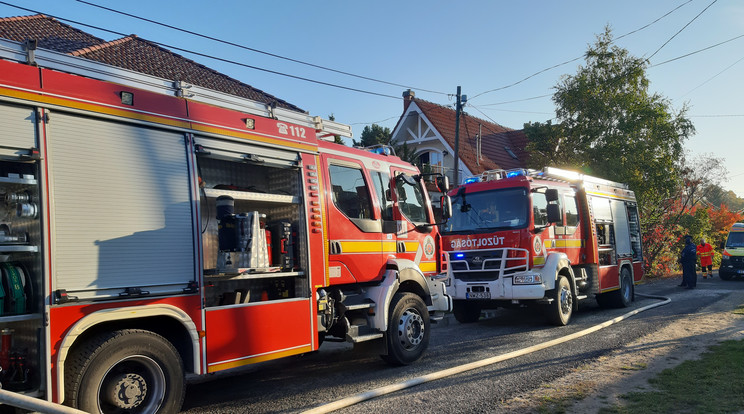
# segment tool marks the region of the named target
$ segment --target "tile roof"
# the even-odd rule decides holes
[[[171,80],[180,80],[206,88],[265,103],[275,102],[278,107],[300,112],[306,112],[299,107],[184,57],[137,36],[132,35],[109,42],[86,33],[45,15],[40,15],[0,18],[0,37],[22,42],[28,39],[38,39],[38,48],[44,48]]]
[[[527,139],[523,131],[511,129],[492,122],[477,118],[465,113],[460,117],[459,152],[460,159],[472,173],[477,175],[484,171],[492,169],[503,169],[524,168],[528,154],[525,150]],[[454,109],[416,98],[411,99],[452,148],[454,148],[455,135],[456,113]],[[477,161],[477,136],[480,130],[483,135],[481,145],[481,155],[480,166]],[[510,153],[514,153],[515,159]]]

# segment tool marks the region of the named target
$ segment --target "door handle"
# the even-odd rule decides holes
[[[397,253],[405,253],[406,251],[406,247],[405,242],[399,241],[397,243]]]
[[[342,253],[341,243],[337,241],[329,241],[329,246],[330,254],[336,255]]]

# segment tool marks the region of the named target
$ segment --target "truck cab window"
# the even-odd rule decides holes
[[[333,201],[337,208],[349,218],[362,219],[373,219],[369,189],[360,168],[355,168],[336,165],[330,165],[329,170],[332,188],[332,193]]]
[[[547,208],[548,203],[544,193],[534,192],[536,193],[532,193],[532,205],[534,221],[534,227],[544,227],[550,224],[548,221]]]
[[[393,220],[393,205],[390,193],[390,178],[389,174],[381,172],[372,172],[372,179],[373,183],[381,210],[381,215],[383,220]]]
[[[425,200],[418,181],[413,185],[401,179],[396,179],[396,191],[398,198],[398,205],[400,210],[404,216],[414,223],[428,223],[425,204]]]

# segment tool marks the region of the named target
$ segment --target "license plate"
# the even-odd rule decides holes
[[[467,292],[466,294],[466,298],[469,299],[490,299],[491,297],[490,292]]]

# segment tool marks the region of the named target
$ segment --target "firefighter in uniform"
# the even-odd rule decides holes
[[[697,247],[697,254],[700,258],[700,264],[701,266],[703,279],[707,279],[708,275],[712,278],[713,276],[712,270],[713,248],[710,244],[706,242],[705,238],[702,238],[699,245]]]
[[[684,236],[685,244],[680,255],[679,262],[681,265],[683,273],[682,282],[679,286],[684,287],[687,289],[693,289],[696,285],[697,275],[695,267],[696,265],[696,247],[690,235]]]

